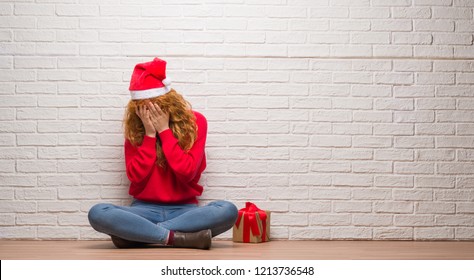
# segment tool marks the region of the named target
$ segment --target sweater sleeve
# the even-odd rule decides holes
[[[135,183],[139,183],[143,181],[149,174],[155,163],[156,159],[156,138],[144,136],[142,143],[139,147],[134,147],[127,139],[125,142],[125,150],[126,172],[128,177],[131,182]]]
[[[178,141],[170,129],[161,132],[159,136],[162,143],[162,148],[169,166],[180,179],[186,182],[192,181],[198,172],[200,166],[205,154],[205,146],[207,134],[207,122],[203,115],[197,115],[197,124],[198,128],[197,133],[197,138],[191,149],[189,151],[185,151],[179,146]]]

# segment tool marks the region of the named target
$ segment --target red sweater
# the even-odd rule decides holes
[[[198,204],[196,196],[202,195],[203,187],[198,182],[206,166],[205,149],[205,145],[207,133],[207,122],[204,116],[198,112],[194,112],[198,128],[197,133],[197,139],[189,151],[183,151],[177,141],[170,128],[158,134],[162,144],[162,149],[167,161],[167,167],[163,168],[156,165],[156,144],[157,138],[152,138],[145,135],[143,140],[140,146],[135,147],[127,140],[125,140],[125,150],[126,172],[128,177],[131,182],[129,192],[136,199],[159,203],[186,204]]]

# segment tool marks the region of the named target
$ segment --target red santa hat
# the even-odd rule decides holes
[[[132,100],[136,100],[145,99],[151,98],[163,95],[167,93],[171,90],[171,82],[166,76],[166,61],[162,60],[156,57],[153,61],[141,63],[136,65],[132,74],[129,88]]]

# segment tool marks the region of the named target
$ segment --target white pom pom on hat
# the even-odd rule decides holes
[[[171,80],[166,77],[166,61],[162,60],[158,58],[154,58],[154,60],[149,62],[140,63],[136,65],[134,69],[131,77],[129,89],[131,96],[132,100],[137,100],[151,98],[163,95],[167,93],[171,90]]]

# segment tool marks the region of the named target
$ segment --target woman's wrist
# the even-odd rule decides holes
[[[164,127],[159,130],[158,129],[158,134],[159,134],[164,131],[170,128],[167,126],[168,127]]]

